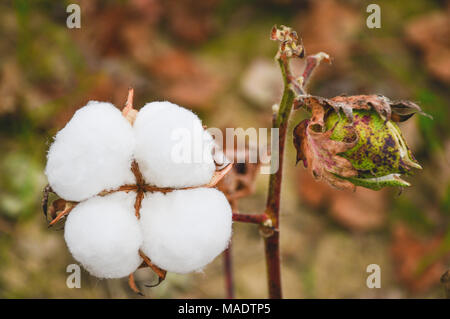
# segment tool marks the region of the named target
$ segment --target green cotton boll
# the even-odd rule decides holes
[[[327,130],[333,129],[331,140],[349,142],[355,139],[354,133],[358,134],[358,142],[354,147],[340,154],[343,157],[349,160],[354,168],[359,172],[357,176],[348,178],[340,177],[347,180],[358,186],[378,190],[386,186],[410,186],[410,184],[400,178],[400,175],[411,175],[410,168],[422,168],[414,158],[403,137],[399,128],[395,122],[383,120],[376,111],[362,110],[353,110],[353,123],[342,113],[339,114],[331,110],[325,120],[325,126]]]

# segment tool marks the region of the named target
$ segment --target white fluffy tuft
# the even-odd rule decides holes
[[[97,194],[103,190],[116,188],[124,184],[134,183],[134,177],[130,169],[134,147],[134,136],[132,128],[128,121],[122,116],[121,112],[110,103],[90,101],[87,105],[77,111],[64,128],[58,132],[53,143],[49,149],[47,165],[45,171],[50,185],[57,194],[66,200],[81,201]]]
[[[151,193],[146,195],[142,203],[140,224],[141,224],[144,239],[142,250],[156,265],[171,272],[180,273],[186,273],[200,270],[227,248],[232,232],[232,213],[231,208],[223,193],[215,189],[207,188],[198,188],[189,190],[178,190],[166,194],[160,193]]]
[[[124,277],[132,273],[138,268],[142,261],[138,251],[143,241],[142,233],[133,208],[136,193],[117,192],[103,197],[97,196],[78,204],[69,215],[65,224],[65,238],[68,248],[75,259],[83,265],[86,270],[93,275],[100,278],[119,278]]]
[[[213,140],[210,134],[203,129],[200,119],[191,111],[169,102],[152,102],[145,105],[138,113],[134,126],[136,141],[135,157],[146,181],[151,184],[160,187],[170,187],[177,188],[195,186],[201,186],[209,183],[215,170],[215,166],[212,154]]]

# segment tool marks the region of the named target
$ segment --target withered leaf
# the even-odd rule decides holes
[[[418,113],[424,116],[428,117],[432,119],[432,116],[422,111],[420,107],[416,104],[410,101],[401,100],[399,101],[395,101],[391,102],[392,115],[391,119],[395,122],[402,122],[407,120],[416,113]]]
[[[366,95],[344,96],[341,95],[328,99],[316,96],[310,96],[300,97],[295,106],[296,108],[303,107],[311,111],[318,104],[322,106],[325,110],[332,108],[338,114],[341,110],[349,120],[353,120],[353,110],[368,110],[373,109],[384,119],[391,120],[395,122],[404,122],[416,113],[430,117],[428,114],[424,113],[418,105],[412,102],[403,100],[399,101],[392,101],[387,97],[380,95]]]
[[[323,179],[333,186],[342,189],[354,189],[355,187],[352,183],[337,176],[346,177],[352,177],[358,174],[350,162],[339,154],[348,150],[356,145],[358,139],[355,133],[353,140],[349,142],[331,140],[333,129],[324,132],[324,109],[319,102],[313,101],[310,107],[313,114],[311,119],[300,122],[294,129],[294,145],[297,151],[297,162],[302,160],[305,165],[312,173],[316,179]]]

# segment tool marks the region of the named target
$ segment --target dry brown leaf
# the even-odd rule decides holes
[[[311,8],[307,11],[303,10],[297,19],[299,22],[295,29],[302,30],[301,35],[308,54],[323,51],[328,53],[334,59],[340,63],[344,63],[347,59],[351,52],[353,40],[360,30],[362,23],[362,14],[350,6],[339,1],[331,0],[322,0],[320,1],[310,1]]]
[[[221,80],[209,74],[205,74],[198,77],[194,77],[190,80],[175,81],[175,82],[168,85],[164,88],[162,88],[163,95],[168,99],[178,104],[194,108],[205,108],[210,107],[213,100],[221,89],[222,85]]]
[[[308,109],[318,108],[317,104],[326,109],[333,108],[335,112],[342,111],[349,119],[353,118],[352,110],[367,110],[374,109],[382,118],[386,118],[395,122],[404,122],[416,113],[430,117],[421,110],[420,106],[410,101],[403,100],[393,101],[386,97],[381,95],[356,95],[354,96],[338,96],[328,99],[316,96],[312,96],[302,97],[298,102],[296,108],[304,106]]]
[[[184,41],[197,44],[205,41],[214,30],[213,16],[214,10],[220,2],[220,0],[205,0],[201,1],[191,0],[168,0],[163,2],[165,9],[165,15],[168,22],[168,26],[175,36]]]
[[[412,44],[420,49],[423,53],[426,67],[433,76],[443,82],[449,84],[450,82],[450,4],[447,9],[437,12],[428,13],[414,20],[407,25],[406,30],[406,39]]]
[[[4,113],[10,113],[14,111],[16,107],[18,100],[18,94],[24,86],[23,80],[19,66],[13,61],[4,61],[0,74],[0,95],[2,98],[2,103],[0,103],[0,115]]]
[[[398,224],[393,231],[393,240],[391,250],[395,264],[395,269],[399,280],[412,292],[425,292],[434,285],[439,284],[440,276],[445,272],[445,259],[449,257],[449,254],[433,261],[423,269],[421,269],[425,258],[428,258],[437,251],[443,240],[443,236],[439,235],[427,240],[420,239],[416,236],[406,226]]]
[[[301,160],[304,164],[312,173],[316,179],[323,179],[335,187],[343,189],[355,189],[354,184],[335,176],[350,177],[358,175],[350,161],[337,154],[344,152],[356,145],[357,141],[356,133],[354,140],[348,142],[331,140],[332,130],[324,131],[324,115],[325,109],[318,102],[314,102],[309,105],[312,113],[312,119],[300,122],[294,129],[294,145],[297,151],[297,162]]]

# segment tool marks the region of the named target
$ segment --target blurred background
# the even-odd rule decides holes
[[[268,38],[273,24],[287,24],[298,31],[309,54],[324,50],[333,57],[333,65],[322,65],[312,81],[309,90],[312,94],[331,97],[341,94],[382,94],[394,99],[410,99],[418,104],[435,119],[417,116],[401,125],[405,137],[424,169],[408,179],[413,186],[400,192],[396,188],[377,192],[360,188],[354,193],[338,191],[314,180],[301,166],[295,166],[295,151],[289,133],[282,198],[281,241],[283,287],[285,298],[442,298],[444,293],[438,279],[450,265],[450,162],[449,114],[450,78],[450,1],[426,0],[407,1],[377,0],[381,8],[381,29],[368,29],[366,23],[368,1],[346,0],[299,1],[289,0],[179,0],[79,1],[1,1],[0,11],[0,298],[137,298],[127,285],[127,280],[98,280],[83,270],[80,290],[66,288],[66,266],[75,262],[65,246],[62,229],[49,229],[40,208],[43,187],[47,184],[43,171],[49,143],[76,111],[90,100],[110,101],[122,109],[130,86],[135,88],[135,105],[139,107],[150,101],[166,99],[192,109],[211,127],[270,127],[271,107],[281,96],[281,77],[273,59],[278,46]],[[255,225],[234,224],[233,251],[236,296],[240,298],[263,298],[267,296],[263,244]],[[144,289],[147,298],[225,298],[223,260],[220,255],[202,274],[170,275],[158,288]],[[255,193],[239,201],[239,210],[248,213],[263,212],[269,176],[258,175]],[[381,268],[381,289],[369,289],[366,285],[366,266],[377,263]],[[81,29],[68,29],[66,8],[72,2],[81,6]],[[155,279],[147,268],[136,273],[139,286]],[[308,115],[300,111],[294,117],[291,127]]]

